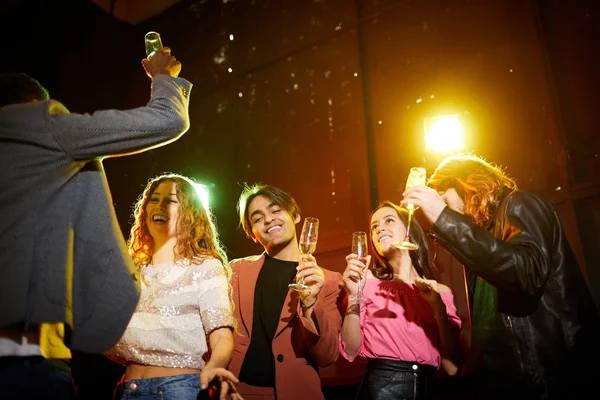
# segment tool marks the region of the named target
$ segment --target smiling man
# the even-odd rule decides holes
[[[240,223],[248,237],[264,247],[263,254],[231,261],[234,308],[241,336],[235,336],[235,347],[230,369],[239,379],[238,391],[246,400],[257,399],[323,399],[318,368],[332,364],[338,358],[338,338],[342,320],[340,310],[343,282],[340,274],[319,267],[312,255],[303,255],[301,261],[296,232],[296,225],[301,219],[300,209],[294,198],[280,188],[262,184],[244,187],[238,202]],[[292,291],[287,286],[296,279],[296,273],[298,279],[302,278],[309,288],[303,292]]]

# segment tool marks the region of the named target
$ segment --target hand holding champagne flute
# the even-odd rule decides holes
[[[419,167],[411,167],[409,175],[407,181],[405,190],[411,188],[415,186],[425,186],[426,182],[426,172],[425,168]],[[416,244],[412,243],[409,236],[411,223],[413,214],[415,209],[414,205],[409,203],[405,206],[408,210],[408,219],[406,229],[406,234],[404,240],[401,242],[395,243],[394,246],[400,248],[400,249],[415,250],[420,247]]]
[[[301,257],[304,255],[312,255],[316,249],[318,235],[319,221],[317,218],[307,217],[304,221],[302,230],[299,241],[299,249]],[[304,283],[302,278],[296,282],[288,285],[292,290],[301,291],[308,289],[308,286]]]

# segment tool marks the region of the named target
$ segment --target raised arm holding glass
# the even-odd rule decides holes
[[[34,79],[24,74],[0,74],[0,205],[4,215],[0,219],[0,264],[3,270],[0,286],[0,383],[3,399],[48,398],[50,391],[55,399],[73,399],[75,394],[70,368],[71,349],[91,353],[101,353],[113,346],[122,335],[138,302],[139,288],[133,274],[134,266],[127,252],[114,209],[102,159],[138,153],[176,141],[189,127],[188,105],[192,84],[179,76],[181,65],[165,48],[149,59],[142,60],[145,72],[151,79],[151,95],[147,104],[130,110],[102,110],[87,114],[72,113],[60,102],[50,98],[48,92]],[[99,58],[98,63],[114,63],[111,54]]]
[[[577,261],[562,228],[558,215],[549,201],[534,193],[517,189],[517,183],[499,167],[473,155],[456,155],[441,162],[428,181],[428,187],[420,186],[405,190],[403,203],[417,205],[433,225],[430,234],[460,261],[466,269],[472,320],[471,357],[470,371],[474,379],[477,399],[574,399],[585,398],[596,391],[598,370],[590,361],[600,358],[600,317]]]
[[[436,281],[429,265],[427,240],[419,224],[415,221],[411,222],[409,242],[415,245],[413,250],[397,248],[396,243],[406,239],[410,217],[408,209],[387,201],[380,204],[372,213],[369,238],[374,257],[373,266],[367,268],[372,256],[361,259],[360,254],[352,253],[346,257],[347,265],[343,277],[348,293],[348,301],[340,338],[340,353],[351,362],[358,357],[367,359],[367,369],[359,389],[357,400],[418,399],[435,399],[435,370],[442,369],[447,375],[454,375],[458,372],[460,355],[458,340],[461,325],[450,288]]]
[[[316,247],[315,225],[306,217],[304,233],[300,243],[296,234],[296,226],[301,220],[300,208],[292,196],[278,187],[262,184],[244,187],[238,202],[240,223],[248,237],[261,245],[264,250],[262,254],[231,261],[233,275],[232,282],[235,307],[234,312],[241,334],[235,336],[235,350],[230,370],[239,377],[238,391],[247,399],[324,399],[318,368],[332,364],[338,357],[337,342],[341,324],[340,312],[342,281],[340,274],[320,267],[311,252]],[[289,284],[302,282],[306,287],[297,291],[292,289]]]

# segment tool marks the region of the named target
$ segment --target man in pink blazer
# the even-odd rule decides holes
[[[241,224],[248,237],[261,244],[266,251],[262,254],[231,261],[233,294],[235,306],[234,314],[238,322],[239,335],[235,335],[235,347],[230,369],[240,380],[238,390],[245,400],[266,399],[290,400],[295,399],[323,399],[318,368],[332,364],[338,358],[338,340],[342,319],[340,310],[343,282],[340,274],[320,268],[311,254],[300,257],[295,225],[301,220],[300,209],[294,199],[283,190],[269,185],[257,184],[245,187],[238,202],[238,210]],[[302,292],[297,292],[288,288],[288,284],[302,277],[309,288]]]

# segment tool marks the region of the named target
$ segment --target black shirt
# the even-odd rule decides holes
[[[288,285],[293,282],[296,272],[297,262],[279,260],[266,255],[264,264],[258,276],[255,289],[252,332],[250,344],[243,362],[239,376],[239,380],[253,386],[270,387],[275,387],[275,362],[272,350],[272,341],[276,332],[283,306],[289,289]]]

